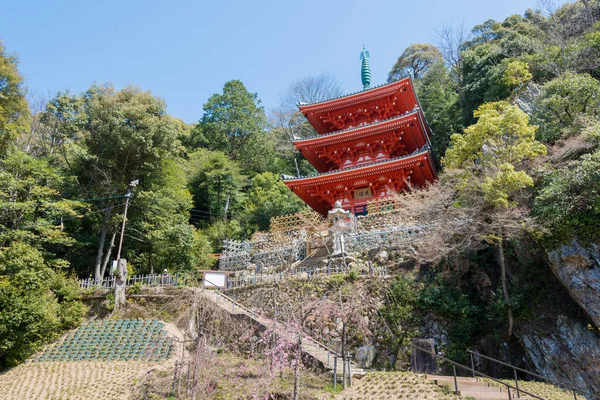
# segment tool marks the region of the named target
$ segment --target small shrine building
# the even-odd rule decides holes
[[[418,101],[410,78],[371,88],[368,60],[369,55],[363,46],[361,75],[363,86],[362,91],[333,99],[311,104],[299,104],[299,109],[318,133],[317,137],[292,141],[296,147],[320,173],[309,176],[284,177],[283,182],[314,210],[325,216],[338,200],[342,207],[356,215],[366,214],[366,205],[369,200],[386,197],[406,189],[408,185],[421,186],[436,179],[437,173],[437,164],[430,145],[431,132]]]

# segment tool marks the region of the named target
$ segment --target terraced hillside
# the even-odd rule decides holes
[[[127,399],[136,391],[136,387],[147,374],[150,369],[162,369],[172,371],[175,352],[173,336],[178,336],[174,329],[161,322],[154,320],[104,320],[87,324],[66,335],[27,362],[0,375],[0,399]]]
[[[4,374],[0,375],[0,399],[44,400],[67,399],[81,400],[96,399],[108,399],[113,400],[130,398],[134,392],[136,383],[156,364],[147,362],[125,361],[83,361],[57,362],[28,362],[20,365]]]
[[[432,382],[427,380],[425,376],[406,372],[377,372],[366,374],[363,378],[354,380],[351,388],[343,392],[335,398],[339,400],[449,400],[456,400],[461,398],[443,390]]]

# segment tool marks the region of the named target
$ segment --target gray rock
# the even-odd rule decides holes
[[[599,335],[581,322],[566,316],[561,315],[554,320],[538,321],[530,323],[523,323],[518,329],[517,334],[529,359],[539,374],[553,380],[577,387],[592,393],[600,393],[600,344]]]
[[[374,346],[370,345],[364,345],[357,349],[355,354],[355,358],[361,368],[370,368],[376,355],[376,350]]]
[[[557,249],[547,252],[548,259],[552,270],[559,280],[568,290],[570,295],[574,299],[593,321],[596,326],[600,326],[600,247],[594,244],[586,248],[580,245],[577,240],[573,240],[569,245],[564,245]]]
[[[382,250],[375,256],[375,260],[380,263],[384,263],[387,261],[388,261],[389,256],[387,251],[383,250]]]
[[[536,108],[535,105],[535,100],[539,95],[541,91],[538,85],[534,83],[530,83],[525,89],[515,100],[515,104],[523,111],[530,116],[533,115]]]

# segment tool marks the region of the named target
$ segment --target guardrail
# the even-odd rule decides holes
[[[578,393],[590,399],[600,399],[600,396],[592,394],[575,387],[550,379],[538,374],[515,366],[510,364],[476,352],[471,350],[467,350],[470,356],[471,368],[474,372],[475,370],[474,356],[480,357],[506,367],[512,368],[516,387],[518,388],[518,382],[517,371],[524,373],[536,378],[550,383],[554,385],[568,390],[573,393],[574,400],[578,399],[577,395]]]
[[[190,282],[190,278],[188,274],[182,273],[166,274],[157,274],[135,275],[128,277],[126,283],[126,287],[132,286],[139,283],[140,284],[148,286],[184,286]],[[115,286],[115,277],[108,277],[101,280],[97,280],[92,278],[86,279],[82,279],[78,282],[81,289],[97,288],[106,289],[113,289]]]
[[[519,388],[518,386],[513,386],[510,384],[501,381],[478,371],[473,368],[468,367],[458,363],[439,355],[434,352],[428,350],[411,344],[412,348],[430,355],[436,358],[436,359],[440,359],[452,365],[453,369],[453,373],[455,389],[454,391],[458,394],[459,390],[458,389],[457,376],[456,367],[468,371],[473,377],[478,376],[489,379],[507,388],[507,396],[508,400],[512,400],[511,389],[517,392],[517,398],[519,398],[522,393],[532,397],[532,398],[540,400],[547,400],[543,398]]]
[[[301,267],[291,271],[282,272],[274,274],[256,274],[230,278],[228,280],[228,285],[226,290],[231,290],[253,285],[272,283],[278,282],[289,279],[295,279],[310,278],[316,275],[326,275],[326,276],[349,272],[343,265],[335,264],[321,267]],[[371,265],[368,271],[359,273],[360,276],[388,276],[389,272],[386,267],[374,267]]]

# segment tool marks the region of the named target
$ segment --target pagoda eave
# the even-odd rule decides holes
[[[435,179],[436,173],[429,150],[425,150],[411,155],[385,161],[328,173],[305,177],[282,180],[285,184],[314,210],[324,215],[333,205],[336,200],[342,201],[342,207],[355,211],[357,207],[366,205],[367,201],[373,198],[388,196],[394,192],[398,192],[406,188],[408,182],[420,186]]]
[[[399,81],[387,84],[345,96],[313,104],[304,104],[297,106],[320,135],[337,130],[341,127],[355,126],[359,123],[354,118],[366,112],[380,114],[380,119],[386,119],[413,110],[418,103],[410,78],[406,78]]]
[[[328,134],[313,138],[299,140],[292,142],[295,146],[311,163],[320,172],[325,172],[334,169],[346,168],[379,160],[383,158],[389,159],[405,154],[411,153],[427,144],[427,135],[426,128],[422,125],[419,116],[420,110],[416,110],[401,116],[352,129]]]

